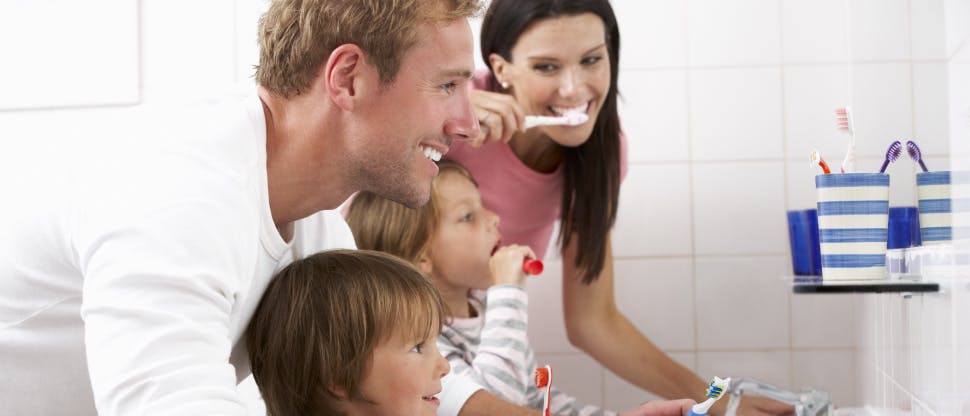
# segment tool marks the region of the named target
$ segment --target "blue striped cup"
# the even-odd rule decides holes
[[[955,240],[965,240],[970,239],[970,171],[937,171],[917,173],[917,190],[919,201],[919,217],[921,228],[921,234],[924,245],[929,245],[949,243]]]
[[[889,192],[889,175],[877,173],[844,173],[819,175],[815,177],[818,197],[818,221],[823,280],[862,280],[885,279],[885,268],[888,232]]]

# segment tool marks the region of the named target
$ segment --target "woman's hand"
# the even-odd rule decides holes
[[[682,416],[688,414],[692,406],[696,404],[693,400],[687,399],[680,400],[660,401],[651,401],[643,404],[637,408],[620,414],[620,416]]]
[[[535,258],[535,255],[529,246],[509,245],[498,249],[492,256],[489,261],[489,267],[491,272],[494,285],[507,284],[524,285],[526,275],[523,266],[525,259],[530,258]]]
[[[524,124],[525,112],[512,95],[481,90],[473,90],[470,97],[473,107],[481,127],[479,136],[468,143],[477,148],[483,144],[501,141],[506,143]]]

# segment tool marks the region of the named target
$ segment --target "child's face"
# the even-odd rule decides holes
[[[394,336],[378,345],[373,352],[369,369],[361,384],[361,393],[368,401],[355,400],[349,403],[349,415],[387,415],[392,416],[435,415],[439,402],[435,395],[441,392],[441,378],[450,371],[450,364],[439,352],[436,345],[437,332],[425,339],[417,341],[401,336]]]
[[[438,178],[438,192],[440,196],[440,215],[435,232],[428,250],[428,257],[432,265],[431,273],[440,289],[445,290],[441,285],[449,285],[453,288],[469,288],[486,290],[491,284],[491,275],[489,267],[489,260],[501,237],[498,228],[499,218],[495,213],[483,207],[479,191],[472,181],[458,173],[450,172]]]

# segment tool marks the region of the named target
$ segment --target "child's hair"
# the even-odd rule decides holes
[[[279,416],[319,414],[339,414],[335,389],[344,390],[349,400],[366,400],[359,390],[364,376],[368,373],[373,351],[381,343],[399,336],[422,340],[441,331],[443,316],[442,301],[436,288],[413,266],[395,257],[382,253],[363,250],[336,250],[319,253],[292,263],[277,274],[267,289],[249,325],[246,340],[253,374],[262,394],[269,415]]]
[[[431,195],[428,203],[418,208],[411,208],[369,192],[359,192],[348,207],[346,219],[353,233],[358,247],[362,249],[375,250],[392,254],[410,262],[415,263],[429,246],[440,214],[439,180],[447,174],[458,174],[468,179],[477,186],[470,172],[458,163],[450,160],[443,160],[438,164],[439,172],[432,182]]]

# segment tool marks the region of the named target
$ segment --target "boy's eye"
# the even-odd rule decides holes
[[[421,354],[422,352],[424,348],[424,344],[423,342],[415,345],[410,351],[413,352]]]
[[[472,221],[473,217],[473,214],[471,213],[466,213],[461,219],[462,222],[468,222]]]

